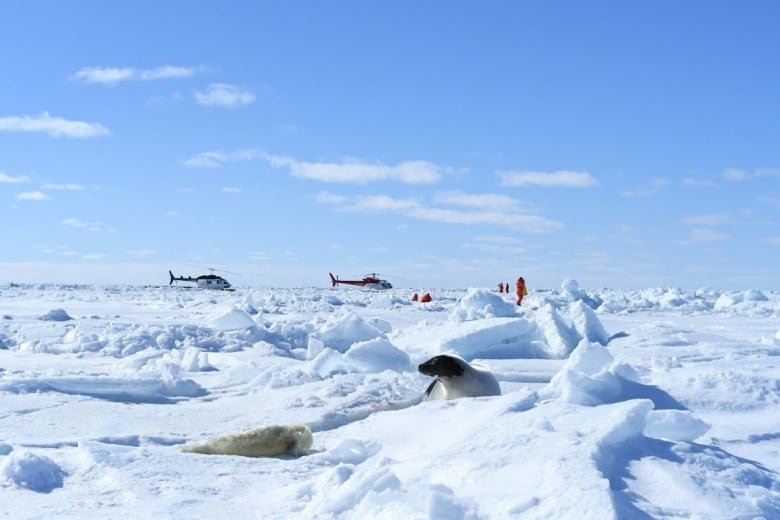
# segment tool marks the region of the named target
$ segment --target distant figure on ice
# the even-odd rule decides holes
[[[528,294],[527,288],[523,277],[519,277],[517,280],[516,285],[517,304],[518,306],[522,305],[522,301],[524,296]]]
[[[506,282],[505,287],[505,293],[509,294],[509,284],[510,283]]]
[[[412,296],[411,301],[416,302],[419,300],[418,293],[414,292]]]
[[[424,293],[420,299],[421,304],[422,303],[428,303],[432,301],[432,298],[430,294],[426,292],[425,295]]]
[[[498,291],[499,293],[503,293],[504,291],[504,286],[503,282],[500,282],[498,285]]]

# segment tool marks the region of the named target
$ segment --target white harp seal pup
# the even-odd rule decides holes
[[[203,454],[236,455],[251,457],[272,457],[282,455],[290,455],[299,456],[307,454],[313,442],[312,433],[306,425],[269,425],[237,434],[233,434],[215,438],[203,443],[183,446],[182,451]]]
[[[426,390],[421,400],[425,401],[454,399],[464,397],[492,396],[501,395],[499,383],[493,374],[485,367],[475,364],[470,364],[460,357],[449,354],[438,355],[419,365],[417,370],[422,374],[437,377]]]

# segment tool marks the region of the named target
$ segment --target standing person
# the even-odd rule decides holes
[[[509,291],[509,284],[510,283],[506,282],[505,287],[505,291],[508,295]]]
[[[502,282],[498,284],[498,291],[499,293],[503,293],[504,289],[504,285]]]
[[[518,306],[522,305],[523,298],[527,293],[527,288],[523,277],[519,277],[517,280],[516,285],[517,304]]]

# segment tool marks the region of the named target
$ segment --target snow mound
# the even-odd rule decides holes
[[[68,321],[73,319],[64,309],[58,308],[49,311],[45,314],[39,317],[40,320],[47,321]]]
[[[513,317],[517,315],[516,305],[511,304],[488,289],[480,288],[470,288],[467,292],[457,303],[450,313],[449,318],[452,321],[461,322],[493,317]]]
[[[756,301],[763,302],[769,300],[767,296],[761,291],[754,289],[749,289],[743,293],[742,297],[743,301]]]
[[[57,488],[61,488],[66,474],[63,469],[48,457],[40,456],[28,451],[24,450],[19,452],[13,452],[0,467],[0,475],[17,486],[41,493],[48,493]]]
[[[449,352],[457,354],[467,360],[478,358],[493,359],[518,359],[523,358],[564,359],[573,351],[582,339],[604,344],[608,342],[608,335],[596,314],[585,304],[577,301],[569,310],[570,318],[563,314],[550,304],[545,304],[541,309],[527,312],[524,318],[488,317],[464,321],[450,320],[440,325],[432,326],[424,322],[418,325],[417,330],[406,331],[393,339],[397,344],[418,358]]]
[[[635,399],[649,399],[657,409],[671,409],[680,410],[686,408],[666,392],[654,386],[639,383],[637,373],[629,366],[617,362],[605,347],[582,340],[561,369],[552,379],[549,384],[538,391],[542,400],[555,399],[574,404],[593,406]]]
[[[561,295],[566,299],[572,301],[580,301],[594,309],[599,307],[603,302],[602,298],[595,295],[591,295],[581,289],[578,282],[573,279],[565,279],[561,284]]]
[[[110,401],[140,403],[164,403],[175,402],[175,398],[201,396],[206,394],[205,390],[195,382],[189,379],[182,379],[169,373],[156,377],[141,377],[127,378],[104,376],[65,376],[4,378],[0,384],[0,391],[22,394],[26,393],[55,392],[66,394],[87,396]]]
[[[388,370],[399,372],[406,372],[411,370],[412,366],[410,356],[394,346],[386,338],[377,338],[367,341],[354,343],[346,353],[341,353],[333,349],[325,347],[312,360],[312,371],[320,377],[325,378],[337,373],[359,372],[364,373],[376,373]]]
[[[342,353],[346,351],[352,344],[363,341],[367,341],[376,338],[384,338],[385,334],[375,326],[371,324],[356,314],[351,312],[333,322],[327,324],[316,333],[313,336],[323,342],[325,346]]]
[[[694,440],[707,432],[711,428],[708,424],[694,416],[691,411],[683,410],[653,410],[647,414],[644,432],[645,436],[654,438],[679,442],[689,442]]]
[[[256,324],[249,314],[243,310],[239,309],[232,309],[231,311],[211,321],[211,326],[217,330],[226,331],[231,331],[255,328]]]
[[[609,341],[609,336],[603,325],[590,306],[579,300],[570,306],[570,315],[576,331],[580,337],[586,339],[591,342],[599,343],[605,346]]]

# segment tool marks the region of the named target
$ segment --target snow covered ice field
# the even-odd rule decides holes
[[[232,293],[127,287],[0,286],[0,516],[11,518],[708,518],[780,518],[780,294],[755,290],[738,291],[654,289],[640,291],[584,290],[569,279],[556,291],[532,292],[519,309],[511,297],[482,289],[432,291],[432,304],[411,303],[409,290],[371,292],[354,289],[240,289]],[[301,457],[253,458],[183,453],[182,445],[270,424],[307,424],[315,435],[311,453]],[[421,395],[432,379],[416,372],[417,364],[440,352],[454,352],[491,368],[501,384],[502,396],[420,403]]]

